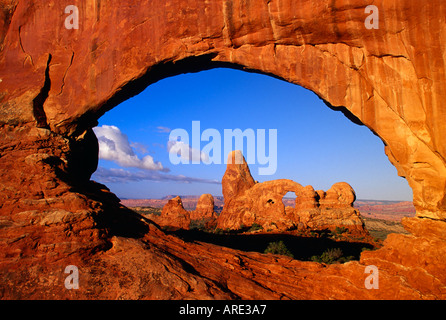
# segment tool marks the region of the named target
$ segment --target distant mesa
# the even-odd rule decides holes
[[[279,232],[291,230],[305,231],[344,228],[357,235],[368,235],[365,225],[358,210],[352,206],[357,197],[352,187],[346,182],[335,183],[328,191],[319,190],[315,191],[312,186],[303,186],[298,183],[288,179],[273,180],[260,183],[255,181],[241,151],[230,152],[227,167],[221,183],[224,200],[223,210],[218,217],[214,210],[214,197],[209,194],[204,194],[199,198],[195,211],[186,211],[179,195],[171,199],[163,208],[160,216],[153,216],[153,220],[160,225],[176,228],[189,229],[191,221],[198,220],[216,223],[216,227],[223,230],[239,230],[259,225],[265,231],[272,231]],[[290,206],[285,206],[282,200],[288,192],[294,192],[296,196],[294,208]],[[229,161],[232,157],[238,161]]]
[[[355,207],[360,210],[364,218],[368,218],[381,219],[391,221],[400,221],[404,217],[415,217],[416,211],[412,201],[389,201],[367,200],[356,200],[355,203]]]
[[[161,200],[170,200],[175,198],[179,196],[180,195],[168,195],[163,197],[162,196]]]
[[[168,195],[166,196],[161,198],[161,200],[169,200],[173,199],[177,197],[181,197],[183,200],[186,199],[194,199],[198,197],[194,195],[188,195],[190,196],[186,195],[187,196],[183,195],[184,196],[178,195]]]

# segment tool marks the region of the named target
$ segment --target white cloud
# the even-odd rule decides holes
[[[209,156],[205,153],[197,149],[195,149],[186,144],[182,141],[177,141],[169,140],[167,145],[167,149],[169,153],[178,155],[179,156],[183,159],[190,161],[198,162],[201,161],[205,163],[209,162]]]
[[[161,133],[168,133],[172,130],[170,128],[162,126],[158,126],[157,129],[158,132]]]
[[[95,173],[94,172],[93,178],[103,183],[124,183],[134,181],[172,181],[182,183],[199,183],[220,184],[221,182],[217,180],[204,179],[200,178],[189,177],[182,175],[177,175],[165,174],[155,171],[144,171],[132,172],[127,170],[121,169],[116,169],[112,168],[110,169],[99,167]]]
[[[147,155],[142,158],[140,158],[135,154],[127,137],[118,127],[114,126],[102,125],[104,126],[93,128],[99,142],[99,158],[101,159],[113,161],[124,167],[133,167],[141,169],[160,171],[169,171],[169,169],[165,169],[160,162],[155,162],[152,156]]]
[[[136,142],[131,142],[130,145],[133,149],[143,154],[145,154],[149,153],[148,148],[148,146],[142,143]]]

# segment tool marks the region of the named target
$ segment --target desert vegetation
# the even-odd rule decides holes
[[[292,258],[294,258],[294,256],[289,250],[286,246],[283,241],[278,241],[274,242],[270,242],[264,252],[264,253],[268,254],[268,253],[272,254],[276,254],[281,255],[288,256]]]
[[[355,259],[354,255],[345,257],[343,251],[339,248],[331,248],[326,250],[320,255],[315,255],[311,257],[311,261],[329,264],[334,263],[336,262],[341,263],[347,262]]]

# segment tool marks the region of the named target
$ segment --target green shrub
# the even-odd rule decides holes
[[[337,262],[344,263],[350,261],[355,260],[355,257],[353,256],[348,256],[346,257],[342,257],[337,260]]]
[[[311,259],[313,261],[323,263],[330,264],[337,261],[343,256],[343,251],[339,248],[330,248],[332,249],[328,249],[325,251],[319,256],[312,256]],[[342,259],[345,260],[345,259],[346,258]]]
[[[341,234],[342,234],[349,231],[349,229],[344,227],[338,227],[338,225],[335,229],[335,233],[340,235]]]
[[[268,253],[282,255],[288,256],[292,258],[294,258],[293,254],[290,252],[286,246],[283,241],[277,241],[275,242],[270,242],[264,252],[264,253]]]
[[[190,225],[190,230],[194,230],[205,231],[206,229],[206,223],[205,219],[199,219],[197,220],[191,220]]]
[[[253,223],[249,230],[248,231],[248,232],[260,230],[263,230],[263,227],[260,225],[256,223]]]
[[[220,228],[216,228],[214,231],[214,233],[220,235],[224,234],[224,230]]]

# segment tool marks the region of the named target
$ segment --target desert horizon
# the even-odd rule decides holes
[[[408,217],[415,216],[416,211],[412,201],[384,200],[360,199],[356,199],[353,205],[357,208],[365,215],[372,215],[372,217],[381,217],[385,220],[397,220],[403,217]],[[170,200],[178,196],[182,199],[184,208],[191,210],[195,209],[200,196],[201,195],[184,195],[176,194],[174,195],[169,195],[159,198],[150,198],[138,199],[120,198],[122,204],[130,208],[137,207],[150,207],[162,209],[163,206]],[[222,195],[213,195],[215,206],[221,210],[224,205],[224,199]],[[284,197],[283,200],[284,204],[290,206],[294,202],[295,198],[290,198]]]

